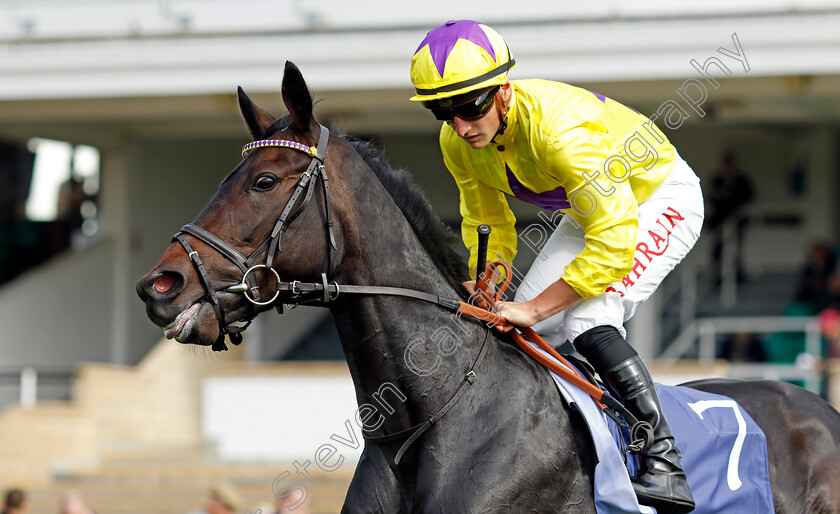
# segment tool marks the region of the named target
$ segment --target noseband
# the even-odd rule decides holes
[[[229,244],[210,232],[194,224],[188,224],[172,237],[184,247],[207,293],[201,301],[209,301],[213,307],[219,324],[219,336],[212,346],[213,351],[228,350],[224,340],[227,335],[235,346],[242,342],[242,332],[249,326],[254,317],[248,319],[244,325],[234,325],[227,322],[218,297],[219,290],[214,287],[199,255],[183,235],[187,234],[200,240],[224,256],[240,269],[243,274],[240,284],[224,289],[229,292],[242,293],[248,301],[257,306],[265,306],[275,303],[282,289],[277,287],[273,297],[267,300],[261,298],[255,275],[256,270],[264,269],[273,275],[277,285],[281,283],[279,275],[272,267],[275,254],[282,251],[281,240],[283,234],[310,202],[318,178],[322,181],[325,201],[328,247],[327,270],[331,269],[332,252],[337,249],[334,234],[328,179],[324,164],[325,153],[330,133],[326,127],[320,125],[320,137],[316,148],[287,140],[263,140],[251,142],[242,148],[243,159],[253,148],[280,147],[298,150],[310,156],[310,161],[267,239],[249,257],[245,257]],[[255,262],[267,251],[265,263],[259,265]],[[296,293],[293,281],[290,291]],[[326,275],[322,274],[324,281],[326,287]]]

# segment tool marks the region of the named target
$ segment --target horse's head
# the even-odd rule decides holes
[[[248,154],[222,183],[192,224],[186,225],[175,237],[157,264],[137,284],[137,292],[146,305],[148,317],[165,331],[166,336],[184,343],[210,345],[223,350],[225,334],[238,344],[240,327],[233,324],[249,320],[283,296],[276,285],[282,278],[317,281],[321,273],[329,271],[339,229],[333,228],[324,158],[329,132],[313,119],[312,98],[298,69],[287,61],[281,95],[290,114],[278,120],[252,102],[243,91],[239,90],[240,109],[254,139],[242,152]]]

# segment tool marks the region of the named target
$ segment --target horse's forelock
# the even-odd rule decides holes
[[[265,132],[260,139],[267,139],[280,133],[292,129],[292,119],[289,114],[285,114],[274,122]]]

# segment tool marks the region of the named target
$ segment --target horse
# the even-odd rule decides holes
[[[331,134],[313,118],[313,98],[298,68],[287,61],[281,88],[288,114],[277,119],[251,101],[240,87],[238,95],[241,113],[253,139],[242,162],[227,176],[198,216],[175,236],[155,266],[136,285],[149,319],[181,343],[225,348],[225,336],[236,344],[244,327],[259,313],[281,305],[305,300],[325,306],[333,315],[350,372],[368,440],[351,481],[342,512],[594,512],[593,475],[596,462],[593,443],[580,413],[563,402],[546,370],[500,334],[481,323],[454,315],[444,299],[468,300],[466,266],[454,247],[454,236],[432,212],[427,201],[402,170],[394,170],[372,145],[345,135]],[[766,434],[771,488],[776,512],[840,512],[840,414],[821,398],[793,385],[770,381],[707,380],[689,384],[694,388],[728,396],[739,402]]]

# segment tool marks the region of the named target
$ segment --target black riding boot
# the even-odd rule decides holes
[[[639,472],[632,479],[634,489],[641,504],[655,507],[659,513],[688,513],[694,509],[695,504],[679,460],[680,455],[661,409],[660,403],[651,376],[640,357],[634,356],[614,366],[602,375],[609,385],[621,398],[626,407],[641,421],[646,421],[651,424],[654,436],[652,446],[640,455],[641,466]]]

